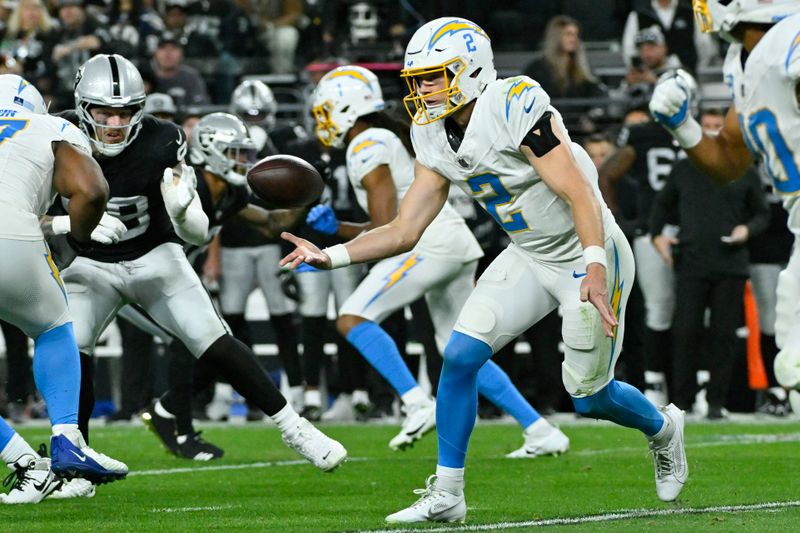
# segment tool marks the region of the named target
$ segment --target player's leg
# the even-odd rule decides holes
[[[795,246],[793,253],[787,266],[779,275],[778,279],[777,292],[775,331],[776,344],[780,351],[776,357],[774,367],[776,378],[781,385],[789,389],[797,389],[800,385],[800,326],[800,267],[800,247]],[[797,408],[797,392],[793,390],[790,394],[793,409]]]
[[[296,274],[300,297],[298,309],[302,321],[301,340],[303,347],[303,374],[305,378],[304,408],[302,415],[311,420],[320,420],[323,408],[321,394],[319,389],[322,364],[324,356],[324,344],[327,321],[328,300],[331,289],[332,271],[315,270],[317,271],[301,272]]]
[[[663,501],[672,501],[677,497],[688,475],[683,440],[684,414],[673,404],[660,410],[636,388],[614,379],[614,369],[624,338],[624,312],[635,273],[633,254],[621,230],[615,229],[606,239],[608,289],[611,305],[618,318],[618,325],[612,338],[605,337],[598,312],[590,303],[580,303],[579,296],[581,279],[572,277],[571,270],[581,268],[582,260],[553,270],[553,285],[562,307],[563,320],[562,331],[565,348],[565,358],[562,368],[563,381],[572,398],[577,412],[583,416],[609,420],[623,426],[638,429],[647,437],[654,455],[657,493]]]
[[[249,348],[229,334],[221,318],[217,314],[210,297],[179,246],[170,242],[158,247],[138,260],[142,267],[133,273],[131,282],[142,306],[157,322],[176,335],[200,362],[210,365],[236,389],[249,402],[269,415],[282,433],[284,442],[319,468],[326,471],[336,468],[346,457],[346,450],[337,442],[327,437],[295,412],[269,378]]]
[[[78,408],[80,393],[80,359],[68,308],[66,290],[44,242],[3,240],[0,244],[0,269],[4,274],[3,294],[0,300],[0,316],[16,325],[34,340],[33,374],[37,386],[46,402],[53,431],[51,440],[52,468],[54,472],[71,477],[84,477],[100,483],[113,481],[125,477],[128,470],[124,464],[96,452],[87,446],[78,428]],[[80,461],[75,460],[72,455],[79,457]]]
[[[288,297],[284,294],[279,277],[279,268],[278,263],[282,257],[281,248],[278,244],[265,245],[258,248],[256,271],[257,280],[266,300],[272,326],[275,334],[280,359],[287,377],[290,387],[303,387],[303,376],[298,349],[298,336],[292,304]]]
[[[522,428],[525,441],[522,447],[507,456],[511,458],[530,458],[542,455],[564,453],[569,448],[569,440],[562,432],[548,423],[521,394],[508,375],[500,366],[490,359],[478,370],[478,392],[498,407],[515,418]],[[445,349],[447,339],[451,334],[457,318],[473,289],[477,260],[462,266],[461,270],[448,282],[439,285],[426,294],[426,299],[436,334],[436,338],[440,353]]]
[[[646,389],[645,393],[656,405],[664,405],[667,401],[667,385],[668,364],[671,359],[673,334],[671,330],[675,304],[675,286],[673,269],[666,264],[653,246],[649,234],[635,239],[634,244],[636,267],[636,280],[640,287],[644,297],[646,314],[645,320],[646,326],[644,337],[644,373]]]
[[[476,418],[478,395],[478,373],[494,352],[518,336],[555,307],[557,301],[544,287],[532,270],[532,259],[512,244],[494,260],[480,278],[460,313],[451,337],[444,351],[444,361],[437,394],[438,444],[438,460],[435,482],[429,479],[426,494],[412,506],[386,517],[387,522],[418,522],[431,520],[462,521],[467,513],[463,492],[464,484],[464,468],[468,443]],[[527,296],[523,299],[518,297],[521,293]]]
[[[778,351],[775,336],[776,305],[778,277],[782,269],[781,265],[772,263],[756,263],[750,265],[750,279],[754,296],[757,304],[759,323],[761,334],[761,352],[769,388],[765,391],[756,391],[757,397],[756,411],[776,416],[784,416],[789,412],[787,391],[777,382],[774,372],[774,361]]]

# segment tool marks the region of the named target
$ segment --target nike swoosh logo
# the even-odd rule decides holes
[[[85,455],[81,455],[72,450],[69,451],[78,458],[81,462],[85,462],[86,461],[86,457]]]
[[[50,481],[49,478],[46,478],[39,484],[34,483],[33,486],[36,490],[40,492],[44,492]]]
[[[425,422],[421,423],[416,429],[407,432],[408,435],[412,435],[412,436],[419,432],[424,426],[425,424]]]
[[[323,461],[326,460],[331,453],[330,449],[322,458]]]
[[[587,274],[586,272],[580,273],[575,272],[577,271],[573,271],[572,276],[577,279],[578,278],[580,278],[586,276]]]
[[[529,105],[524,107],[524,111],[528,114],[531,110],[536,100],[536,97],[534,97],[534,98],[530,103]]]

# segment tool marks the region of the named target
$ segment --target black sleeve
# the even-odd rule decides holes
[[[746,180],[748,185],[746,193],[747,208],[747,212],[750,217],[746,223],[749,233],[749,240],[765,232],[770,222],[770,209],[765,192],[761,186],[760,180],[755,171],[751,168],[742,179]]]
[[[649,223],[649,227],[651,236],[655,236],[660,235],[665,225],[669,220],[670,216],[677,210],[678,200],[678,188],[677,184],[678,174],[676,170],[680,169],[681,165],[675,165],[666,180],[663,188],[655,197],[652,205]]]
[[[185,160],[187,152],[187,146],[185,134],[182,128],[174,123],[158,119],[154,117],[146,116],[142,121],[150,120],[155,121],[159,133],[155,137],[157,144],[153,145],[154,150],[158,150],[158,154],[161,159],[161,166],[165,167],[174,167],[181,161]],[[141,125],[144,129],[145,124]]]

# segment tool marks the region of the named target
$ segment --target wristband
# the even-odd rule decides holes
[[[701,142],[703,134],[702,128],[698,122],[693,117],[689,116],[685,121],[672,131],[674,137],[682,148],[687,149],[691,149]]]
[[[57,235],[69,233],[71,229],[71,223],[70,219],[68,215],[64,215],[62,216],[54,216],[51,221],[51,226],[53,234]]]
[[[331,263],[331,269],[334,269],[347,266],[351,264],[351,259],[347,250],[344,244],[339,244],[323,249],[322,252],[329,256]]]
[[[587,267],[592,263],[597,263],[601,264],[605,268],[607,268],[607,258],[605,249],[602,246],[593,245],[589,246],[583,250],[583,255],[585,263]]]

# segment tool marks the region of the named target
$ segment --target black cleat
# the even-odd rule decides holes
[[[177,439],[175,422],[174,418],[168,418],[159,416],[155,411],[155,401],[142,412],[140,416],[144,423],[157,437],[166,451],[174,455],[181,456]]]
[[[208,461],[220,458],[224,456],[224,450],[204,440],[201,436],[201,432],[195,432],[187,436],[186,442],[178,443],[178,456],[198,461]]]

